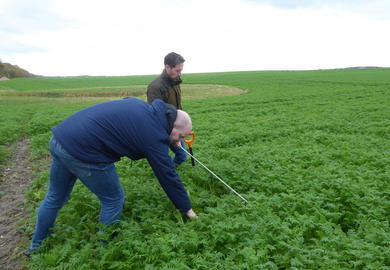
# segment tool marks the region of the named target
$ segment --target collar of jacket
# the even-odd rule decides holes
[[[152,103],[151,109],[152,107],[157,113],[157,115],[161,122],[165,128],[168,134],[168,135],[172,132],[173,126],[174,123],[177,117],[177,109],[172,105],[168,104],[163,101],[159,99],[155,99]]]
[[[169,84],[173,86],[174,85],[178,85],[182,83],[182,81],[180,77],[179,76],[178,80],[174,80],[166,73],[165,69],[164,69],[161,75],[163,79],[169,83]]]
[[[166,113],[165,113],[167,118],[168,124],[168,128],[169,134],[171,133],[175,122],[177,117],[177,110],[174,106],[170,104],[166,104],[167,108]]]

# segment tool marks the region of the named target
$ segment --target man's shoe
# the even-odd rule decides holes
[[[37,250],[36,249],[32,249],[28,248],[27,250],[23,251],[23,256],[24,254],[27,258],[31,259],[31,255],[35,253],[36,253]]]

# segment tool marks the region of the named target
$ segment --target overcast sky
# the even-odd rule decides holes
[[[352,66],[390,66],[390,0],[201,0],[109,0],[0,0],[0,60],[15,64],[35,74],[53,76],[94,75],[125,75],[158,74],[163,70],[163,56],[172,51],[182,54],[185,58],[184,73],[255,70],[292,70],[342,68]]]

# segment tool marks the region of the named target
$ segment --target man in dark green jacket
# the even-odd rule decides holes
[[[172,105],[181,110],[182,109],[181,100],[181,92],[180,85],[182,82],[181,78],[181,74],[185,60],[182,56],[176,53],[172,52],[165,56],[164,61],[164,69],[161,75],[155,79],[148,85],[147,92],[147,99],[148,103],[152,103],[156,99],[160,99],[167,103]],[[176,145],[171,146],[171,150],[176,154],[173,160],[176,164],[180,164],[186,160],[187,156],[185,152],[181,148]],[[184,140],[182,140],[181,143],[184,148]]]

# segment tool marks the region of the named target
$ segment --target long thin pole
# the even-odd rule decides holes
[[[185,152],[193,158],[209,172],[225,185],[227,187],[240,198],[247,203],[249,202],[242,196],[231,187],[224,181],[209,169],[201,162],[191,154],[184,148],[181,146],[180,146]]]

